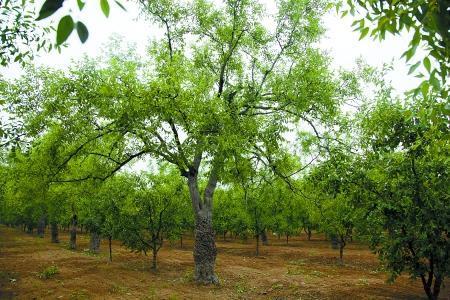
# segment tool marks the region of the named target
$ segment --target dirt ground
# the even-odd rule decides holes
[[[113,263],[108,262],[107,241],[102,241],[100,255],[93,255],[86,251],[88,247],[88,235],[77,235],[78,251],[68,250],[68,233],[60,233],[61,244],[51,244],[49,233],[43,238],[24,233],[19,229],[0,226],[0,299],[424,299],[424,293],[420,282],[411,280],[405,276],[398,278],[394,284],[386,284],[387,274],[381,270],[376,258],[365,246],[355,243],[348,245],[344,254],[344,266],[337,264],[338,251],[330,248],[329,243],[317,236],[307,242],[304,237],[292,238],[287,246],[284,240],[270,239],[270,245],[261,247],[261,257],[254,257],[254,243],[248,242],[218,240],[217,272],[221,282],[220,286],[206,286],[198,285],[192,281],[193,270],[192,239],[184,238],[183,246],[166,244],[159,253],[159,270],[155,273],[150,270],[150,258],[141,254],[133,253],[121,246],[119,242],[113,241]],[[41,272],[51,266],[56,266],[59,273],[48,279],[42,279]],[[442,295],[445,300],[448,294],[448,284]]]

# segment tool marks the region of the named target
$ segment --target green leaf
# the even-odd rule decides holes
[[[110,6],[108,2],[108,0],[100,0],[100,2],[101,8],[103,12],[106,17],[109,17],[110,10]]]
[[[58,9],[62,7],[63,5],[64,0],[46,0],[42,6],[39,12],[38,18],[36,20],[38,21],[46,18],[50,16],[55,13]]]
[[[80,11],[83,10],[84,7],[86,3],[81,0],[77,0],[77,3]]]
[[[369,32],[369,28],[367,27],[361,30],[361,34],[359,38],[359,40],[362,40]]]
[[[60,45],[66,41],[72,32],[74,28],[74,23],[72,17],[69,15],[65,15],[60,21],[57,28],[57,40],[56,45]]]
[[[421,63],[420,61],[411,66],[409,70],[408,75],[412,74],[419,66]]]
[[[427,98],[429,87],[429,85],[427,81],[423,81],[425,82],[422,82],[421,87],[421,91],[424,98]]]
[[[85,43],[88,38],[89,34],[87,27],[82,22],[78,21],[76,25],[77,31],[79,37],[81,42],[84,43]]]
[[[429,58],[427,57],[425,57],[423,61],[423,63],[427,71],[430,73],[431,67],[431,63]]]
[[[119,1],[115,0],[115,2],[122,10],[127,11],[126,9]]]

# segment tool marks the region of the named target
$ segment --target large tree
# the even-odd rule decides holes
[[[320,18],[324,11],[325,3],[321,1],[299,0],[280,1],[275,16],[265,15],[261,6],[253,1],[241,0],[225,1],[222,6],[199,0],[185,4],[173,1],[151,1],[144,6],[154,21],[161,25],[165,32],[164,38],[152,44],[148,61],[133,57],[132,52],[113,56],[106,60],[87,60],[76,66],[67,73],[42,71],[32,72],[16,84],[5,85],[1,94],[35,131],[43,131],[50,124],[61,124],[68,133],[64,146],[67,159],[61,165],[98,164],[98,169],[86,168],[78,172],[78,178],[68,178],[62,171],[55,174],[54,181],[69,181],[108,177],[135,159],[150,156],[170,163],[176,166],[188,185],[195,218],[195,245],[194,249],[195,277],[198,282],[209,283],[219,282],[214,271],[216,252],[212,222],[213,197],[217,184],[230,161],[246,158],[256,154],[269,165],[274,163],[271,155],[284,140],[284,134],[301,121],[311,125],[320,121],[331,119],[337,110],[338,101],[347,95],[346,85],[341,83],[328,72],[328,60],[314,48],[322,32]],[[263,27],[266,22],[273,23],[273,28]]]

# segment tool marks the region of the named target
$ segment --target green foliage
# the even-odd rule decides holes
[[[34,21],[34,1],[7,0],[0,3],[0,13],[1,17],[0,28],[0,41],[1,45],[0,54],[0,66],[6,66],[13,62],[17,62],[23,65],[32,60],[35,51],[42,49],[51,50],[53,46],[45,36],[53,29],[49,28],[39,28]]]
[[[420,78],[428,76],[427,80],[423,81],[421,85],[411,92],[415,95],[422,93],[422,97],[429,97],[430,89],[438,94],[444,100],[448,99],[449,93],[448,77],[450,70],[450,25],[450,2],[445,0],[431,1],[421,0],[393,1],[384,1],[372,0],[356,1],[346,0],[348,6],[341,9],[342,4],[337,5],[344,15],[350,12],[354,16],[363,17],[352,22],[355,30],[361,32],[360,40],[370,33],[372,37],[384,40],[387,32],[397,36],[405,30],[414,32],[408,47],[402,56],[406,58],[406,62],[410,61],[416,54],[418,47],[425,46],[427,53],[424,58],[411,65],[409,73],[414,73],[419,66],[423,65],[428,74],[418,72],[416,76]],[[430,59],[433,59],[433,64]]]
[[[46,268],[41,272],[38,275],[39,278],[44,280],[49,279],[53,277],[58,274],[59,274],[59,269],[54,265],[53,265]]]
[[[189,214],[189,205],[187,192],[185,186],[173,169],[167,169],[163,168],[158,175],[145,175],[135,178],[131,178],[132,190],[128,196],[120,215],[121,221],[121,232],[119,237],[122,241],[124,245],[136,252],[142,252],[146,254],[150,249],[153,253],[153,268],[156,269],[156,257],[157,253],[162,246],[164,238],[172,239],[178,237],[184,229],[182,219],[184,214]]]
[[[58,28],[56,38],[56,45],[58,46],[64,43],[69,37],[74,29],[76,29],[80,40],[83,43],[85,43],[89,35],[88,30],[84,23],[80,21],[74,22],[71,15],[69,14],[60,19],[58,23]],[[37,19],[35,21],[39,21],[49,17],[62,8],[65,0],[46,0],[42,5]],[[106,17],[109,17],[110,7],[108,0],[100,0],[100,6],[103,13]],[[86,3],[81,0],[77,0],[77,5],[81,13]],[[125,7],[118,1],[116,0],[114,1],[121,9],[126,10]]]

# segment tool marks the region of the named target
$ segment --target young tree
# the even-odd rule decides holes
[[[393,279],[406,270],[413,278],[420,278],[429,299],[437,299],[444,280],[450,273],[449,253],[450,249],[449,237],[450,221],[449,207],[450,167],[449,163],[450,145],[448,137],[448,115],[439,112],[445,111],[444,105],[438,110],[429,109],[437,104],[433,101],[422,100],[417,102],[402,104],[396,101],[382,99],[362,113],[362,139],[365,158],[359,165],[357,186],[366,191],[366,206],[369,211],[367,228],[370,232],[370,242],[391,273]]]
[[[135,178],[135,191],[128,197],[127,202],[122,212],[122,219],[121,223],[123,227],[122,233],[120,237],[124,244],[131,249],[138,252],[144,252],[146,256],[148,251],[152,250],[152,269],[157,270],[157,254],[163,244],[164,239],[178,233],[181,226],[180,217],[180,213],[182,213],[182,203],[187,201],[187,191],[184,187],[183,182],[179,179],[179,175],[171,170],[168,172],[164,170],[157,175],[149,175],[145,174],[139,178]]]

